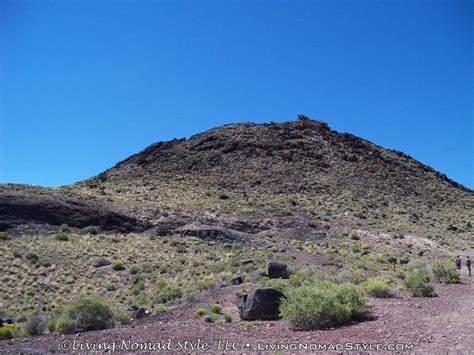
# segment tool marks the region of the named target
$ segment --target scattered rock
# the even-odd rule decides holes
[[[109,265],[110,265],[110,261],[104,258],[100,257],[99,258],[95,258],[93,262],[93,266],[96,267],[103,267]]]
[[[42,289],[52,292],[56,291],[55,290],[55,288],[52,284],[44,282],[39,282],[38,286]]]
[[[238,308],[241,319],[246,320],[273,320],[279,318],[279,311],[280,301],[283,295],[280,291],[273,288],[256,288],[249,293],[251,294],[239,296],[236,300],[236,304]]]
[[[211,317],[210,316],[206,316],[203,318],[205,322],[209,323],[213,323],[213,321]]]
[[[254,263],[254,260],[250,259],[245,259],[247,260],[242,260],[241,265],[248,265]]]
[[[287,265],[283,263],[279,262],[269,262],[267,265],[266,270],[266,274],[269,278],[276,279],[280,278],[283,279],[287,279],[289,275]]]
[[[224,249],[231,249],[232,247],[232,245],[228,243],[224,243],[223,246]]]
[[[234,278],[230,280],[231,285],[239,285],[243,283],[243,278],[239,276],[239,277]]]
[[[142,307],[132,306],[128,309],[128,313],[129,311],[135,319],[143,318],[149,316],[151,313],[151,311]]]

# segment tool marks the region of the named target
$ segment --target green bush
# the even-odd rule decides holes
[[[55,323],[55,329],[58,333],[63,334],[70,334],[76,331],[76,322],[72,319],[67,316],[62,315],[58,318]]]
[[[220,313],[222,309],[222,307],[218,304],[214,304],[210,306],[210,311],[213,313]]]
[[[429,274],[425,271],[421,269],[416,269],[406,275],[404,282],[405,286],[412,296],[419,297],[435,297],[436,294],[431,284],[429,284],[430,280]]]
[[[0,232],[0,240],[6,241],[12,238],[9,237],[9,236],[7,232]]]
[[[159,291],[156,298],[156,301],[160,303],[166,303],[178,298],[181,298],[183,294],[182,289],[178,286],[168,284],[168,285],[163,286]]]
[[[70,229],[68,225],[66,224],[62,224],[59,229],[59,232],[63,232],[66,233],[70,231]]]
[[[393,297],[393,294],[388,284],[385,280],[381,278],[375,277],[376,278],[372,278],[368,279],[365,285],[365,288],[370,296],[380,298],[388,298]]]
[[[62,241],[68,241],[69,239],[68,235],[64,232],[61,231],[56,234],[55,235],[55,240]]]
[[[201,315],[201,316],[206,314],[207,313],[205,309],[201,307],[200,307],[196,309],[196,313],[199,315]]]
[[[123,310],[116,310],[114,316],[114,322],[117,324],[123,325],[131,323],[132,318],[128,311]]]
[[[339,285],[329,282],[323,282],[315,286],[301,286],[290,291],[283,300],[280,309],[280,313],[283,317],[287,318],[294,327],[306,330],[322,328],[345,323],[364,314],[367,310],[367,296],[365,292],[361,287],[350,284],[343,284]]]
[[[25,325],[25,329],[28,335],[41,335],[43,334],[46,327],[46,323],[44,319],[40,316],[37,314],[33,314],[28,320]]]
[[[437,262],[432,265],[432,269],[435,281],[441,283],[459,283],[460,279],[459,275],[455,269],[450,263],[442,262]]]
[[[50,318],[47,323],[47,328],[50,333],[53,333],[56,329],[56,324],[58,319],[56,318]]]
[[[3,326],[1,327],[0,328],[0,340],[5,340],[12,339],[15,337],[15,333],[12,327],[7,326]]]
[[[75,321],[77,330],[83,331],[105,329],[110,327],[113,323],[114,313],[112,307],[105,300],[98,296],[92,295],[81,295],[67,308],[66,313],[67,317]]]
[[[39,258],[37,254],[32,252],[28,252],[26,256],[26,259],[31,261],[34,262],[35,262],[39,260]]]
[[[84,228],[84,232],[91,235],[97,235],[98,233],[97,228],[93,226],[89,226]]]
[[[291,287],[289,280],[279,279],[269,279],[268,277],[264,277],[263,279],[262,277],[262,284],[266,287],[270,287],[276,289],[280,291],[284,294],[286,294]]]
[[[125,270],[125,266],[120,262],[115,262],[112,267],[113,270],[117,271],[121,271]]]
[[[231,315],[227,314],[223,316],[225,317],[224,318],[225,322],[231,323],[232,322],[232,318]]]

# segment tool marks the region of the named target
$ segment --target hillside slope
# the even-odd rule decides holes
[[[444,175],[400,152],[385,149],[370,142],[347,133],[342,134],[332,130],[324,122],[311,120],[302,115],[297,121],[262,124],[247,123],[226,125],[183,139],[155,143],[97,176],[69,187],[73,191],[117,203],[163,208],[180,208],[186,210],[207,210],[218,214],[239,216],[243,218],[281,216],[304,212],[333,226],[370,226],[378,229],[421,233],[439,237],[452,234],[466,238],[473,227],[468,223],[474,219],[474,192],[449,179]]]

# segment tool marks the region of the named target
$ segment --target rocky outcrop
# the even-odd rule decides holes
[[[111,210],[103,204],[95,201],[87,200],[80,196],[61,194],[53,189],[10,184],[0,186],[0,231],[6,230],[28,224],[60,225],[65,224],[75,228],[82,228],[93,225],[98,227],[102,230],[129,231],[142,231],[146,226],[132,218]]]

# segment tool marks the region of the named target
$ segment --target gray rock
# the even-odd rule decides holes
[[[109,265],[110,265],[110,261],[104,258],[100,257],[94,259],[93,264],[94,267],[103,267]]]
[[[52,292],[56,291],[55,290],[55,287],[51,284],[44,282],[39,282],[38,286],[42,289]]]
[[[223,246],[224,249],[231,249],[232,247],[232,245],[228,243],[224,243]]]
[[[283,279],[287,279],[289,276],[287,265],[283,263],[279,262],[269,262],[267,265],[266,270],[266,274],[269,278],[276,279],[280,278]]]
[[[213,321],[211,317],[210,316],[206,316],[203,318],[205,322],[209,323],[213,323]]]
[[[279,318],[279,311],[280,301],[283,296],[281,292],[273,288],[256,288],[251,291],[249,295],[245,295],[239,296],[236,300],[236,304],[238,308],[241,319],[246,320],[273,320]]]

